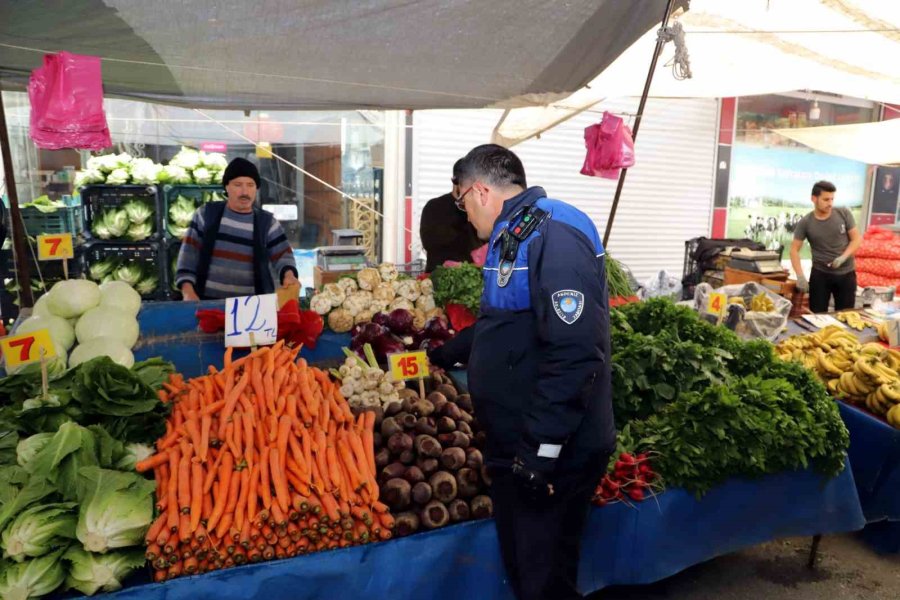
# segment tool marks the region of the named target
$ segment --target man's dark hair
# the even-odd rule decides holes
[[[461,161],[460,172],[458,178],[460,182],[481,179],[491,185],[501,187],[514,186],[527,187],[525,171],[521,161],[516,154],[508,149],[496,144],[485,144],[473,148]]]
[[[454,163],[452,170],[451,182],[455,185],[458,185],[460,180],[461,171],[463,163],[463,159],[461,158]]]
[[[812,196],[819,197],[823,191],[826,192],[836,192],[836,186],[832,183],[828,181],[822,180],[815,183],[812,189]]]

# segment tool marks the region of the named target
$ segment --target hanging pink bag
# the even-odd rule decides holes
[[[585,128],[584,136],[587,153],[583,166],[580,172],[585,175],[613,179],[617,179],[621,169],[630,167],[635,164],[634,144],[631,130],[621,118],[605,111],[601,123]]]
[[[31,106],[30,123],[30,135],[37,146],[46,149],[71,148],[93,150],[101,150],[112,145],[104,110],[101,68],[99,57],[72,54],[67,52],[44,56],[44,65],[32,72],[28,89]]]

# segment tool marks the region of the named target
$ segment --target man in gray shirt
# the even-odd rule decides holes
[[[834,297],[835,310],[854,308],[857,283],[853,256],[861,244],[861,236],[849,208],[833,206],[836,187],[828,181],[819,181],[813,186],[811,199],[815,210],[802,218],[796,227],[790,253],[792,265],[797,277],[797,289],[802,292],[809,292],[809,309],[815,313],[827,312],[831,298]],[[812,267],[808,283],[804,274],[800,259],[800,250],[805,239],[809,241],[812,253]]]

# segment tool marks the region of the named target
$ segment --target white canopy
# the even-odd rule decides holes
[[[795,129],[777,129],[775,132],[818,151],[874,165],[900,165],[900,118],[887,121],[836,126],[811,127]]]
[[[692,78],[680,80],[673,77],[671,62],[675,52],[674,43],[665,44],[649,93],[651,97],[729,97],[802,90],[815,90],[890,103],[900,103],[900,2],[893,0],[692,0],[689,11],[678,17],[684,28]],[[511,146],[540,133],[607,98],[641,95],[657,36],[655,27],[638,40],[608,68],[585,87],[563,100],[550,99],[544,107],[518,108],[506,114],[495,131],[495,141]]]

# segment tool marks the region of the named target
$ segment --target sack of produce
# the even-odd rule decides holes
[[[726,298],[723,323],[744,339],[765,339],[773,342],[786,325],[792,306],[790,301],[772,292],[756,282],[748,282],[743,284],[724,286],[714,290],[708,283],[702,283],[697,286],[694,297],[694,308],[706,319],[716,323],[720,315],[710,303],[710,295],[714,292],[724,294]]]

